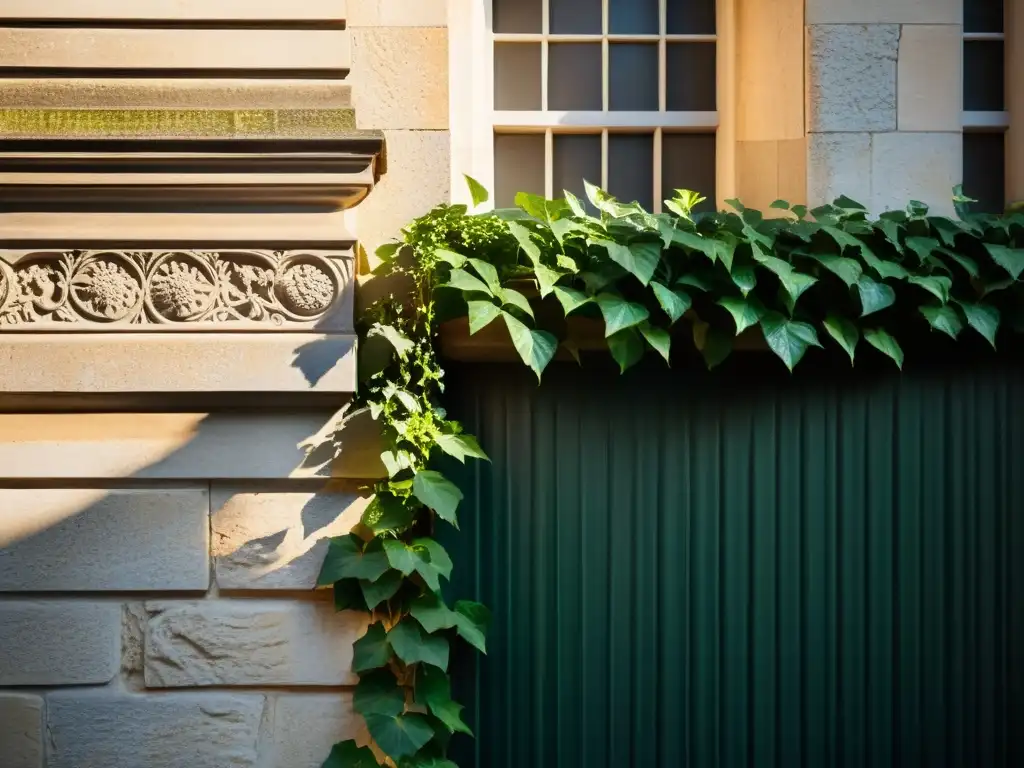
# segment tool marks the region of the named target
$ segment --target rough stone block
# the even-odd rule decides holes
[[[430,129],[443,130],[448,128],[448,53],[447,30],[438,28],[373,27],[353,29],[353,63],[351,76],[358,128],[387,129]]]
[[[448,0],[348,0],[348,15],[347,22],[350,27],[445,27],[447,23],[447,8]]]
[[[47,696],[47,727],[51,745],[48,768],[189,768],[255,768],[259,765],[257,749],[259,730],[265,707],[265,697],[261,695],[220,693],[135,695],[116,693],[106,690],[62,691]]]
[[[205,488],[164,490],[0,489],[0,505],[4,519],[0,526],[0,554],[0,591],[205,591],[209,584],[209,497]]]
[[[145,681],[149,687],[180,687],[234,685],[349,685],[358,679],[351,671],[352,644],[367,627],[366,616],[350,612],[336,613],[330,602],[258,601],[235,601],[223,600],[186,603],[155,603],[147,605],[150,613],[145,642]]]
[[[863,24],[886,23],[931,24],[960,24],[962,19],[963,0],[806,0],[806,23],[811,24]]]
[[[899,46],[898,75],[898,126],[900,131],[957,131],[961,130],[962,110],[962,28],[958,25],[905,25],[902,30]]]
[[[872,24],[868,25],[817,25],[808,27],[808,131],[813,132],[844,131],[891,131],[896,129],[896,96],[897,60],[900,26],[892,24]]]
[[[952,188],[962,180],[962,138],[960,133],[900,133],[875,134],[873,138],[872,165],[872,211],[879,213],[886,210],[903,209],[912,198],[929,204],[937,215],[953,216]]]
[[[221,590],[302,590],[314,588],[327,546],[326,537],[348,534],[359,520],[369,500],[349,493],[317,492],[300,493],[280,492],[252,492],[251,487],[216,484],[212,494],[212,552],[214,557],[216,581]]]
[[[0,756],[4,768],[42,768],[44,756],[44,745],[42,737],[43,719],[43,700],[39,696],[5,693],[0,693]]]
[[[864,133],[809,134],[807,165],[808,180],[807,191],[809,204],[815,206],[830,202],[840,195],[845,195],[867,206],[871,201],[871,161],[872,135]]]
[[[446,131],[385,131],[389,171],[380,181],[370,196],[352,212],[360,242],[367,253],[372,254],[383,243],[392,241],[403,226],[436,206],[449,200],[451,191],[451,171],[450,134]]]
[[[12,601],[0,603],[0,686],[40,686],[108,683],[117,673],[120,665],[121,608],[117,603],[72,602],[33,602]]]
[[[368,743],[368,736],[361,718],[353,712],[352,693],[340,693],[299,695],[281,695],[270,698],[271,722],[260,745],[261,765],[276,768],[321,768],[325,757],[336,742],[354,738],[362,744]]]

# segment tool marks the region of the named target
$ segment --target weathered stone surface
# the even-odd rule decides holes
[[[806,20],[808,24],[858,24],[893,23],[922,24],[926,23],[959,24],[962,19],[963,0],[806,0]]]
[[[872,135],[864,133],[826,133],[822,134],[809,134],[807,167],[808,177],[808,202],[813,206],[830,202],[840,195],[845,195],[867,206],[871,201],[871,159]]]
[[[225,693],[132,695],[103,690],[57,692],[47,696],[47,727],[51,745],[48,768],[253,768],[259,765],[257,747],[260,724],[266,703],[263,695]]]
[[[928,203],[937,215],[954,215],[952,200],[952,187],[962,180],[962,139],[960,133],[900,133],[875,134],[873,138],[872,167],[872,211],[878,213],[887,210],[903,209],[909,200],[914,199]]]
[[[179,687],[229,685],[342,685],[354,683],[357,678],[351,671],[352,643],[367,627],[366,617],[352,612],[336,613],[331,602],[257,601],[220,600],[188,603],[153,603],[146,606],[150,612],[145,644],[145,681],[150,687]]]
[[[404,225],[438,205],[449,200],[451,188],[450,134],[446,131],[384,131],[388,157],[388,173],[379,181],[372,194],[352,212],[360,241],[367,253],[372,254],[381,245],[392,240]]]
[[[347,493],[317,492],[299,493],[277,492],[253,492],[248,487],[214,484],[212,496],[212,552],[214,559],[216,581],[221,590],[302,590],[314,588],[327,546],[326,537],[348,534],[359,520],[369,500]]]
[[[898,126],[900,131],[960,131],[962,116],[962,28],[958,25],[905,25],[902,30],[899,46],[898,73]]]
[[[346,18],[346,0],[304,0],[300,3],[289,0],[247,0],[243,4],[235,0],[148,0],[144,4],[133,0],[89,0],[88,4],[79,0],[47,0],[46,4],[31,0],[5,0],[0,12],[0,18],[11,19],[54,20],[81,19],[92,20],[189,21],[335,21]]]
[[[4,768],[43,768],[44,746],[42,737],[43,719],[43,699],[37,696],[8,693],[0,693],[0,756]]]
[[[142,674],[144,667],[144,642],[145,628],[148,617],[144,603],[135,602],[124,605],[122,614],[121,655],[121,669],[122,673],[129,676]]]
[[[447,10],[448,0],[348,0],[348,13],[347,22],[350,27],[443,27],[447,25]]]
[[[896,93],[897,61],[900,27],[892,24],[872,24],[868,25],[816,25],[808,27],[808,130],[812,132],[845,131],[891,131],[896,129]]]
[[[339,741],[355,738],[361,743],[368,743],[368,738],[362,719],[354,713],[352,706],[352,693],[297,695],[284,694],[272,697],[268,703],[271,710],[271,723],[260,743],[261,768],[320,768],[331,747]]]
[[[0,524],[0,545],[9,544],[0,550],[0,591],[205,591],[209,584],[209,497],[205,488],[160,490],[0,489],[0,506],[5,520]]]
[[[353,93],[358,128],[391,129],[448,129],[448,55],[447,30],[438,28],[373,27],[353,29],[353,66],[352,71]]]
[[[117,603],[0,601],[0,686],[37,686],[108,683],[117,673],[120,662],[121,609]]]

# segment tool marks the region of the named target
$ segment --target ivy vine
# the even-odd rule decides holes
[[[446,755],[451,736],[470,732],[452,695],[448,666],[452,641],[462,641],[484,653],[490,612],[473,601],[445,602],[441,583],[450,579],[453,563],[435,536],[439,524],[457,525],[462,492],[437,468],[442,458],[487,460],[484,450],[439,406],[445,379],[436,351],[439,329],[446,320],[467,316],[471,335],[500,322],[519,356],[539,377],[560,350],[579,358],[570,316],[588,317],[602,327],[608,351],[624,372],[651,350],[669,363],[675,343],[694,343],[710,369],[720,365],[733,351],[737,337],[754,334],[792,371],[810,349],[834,343],[854,362],[863,348],[886,356],[902,369],[905,343],[917,329],[930,329],[956,339],[969,329],[995,347],[1002,329],[1024,330],[1024,211],[998,216],[972,214],[960,188],[953,190],[957,219],[934,215],[919,201],[872,219],[863,205],[844,197],[814,210],[777,200],[778,215],[770,218],[733,200],[729,212],[693,213],[703,197],[680,189],[657,215],[587,183],[586,202],[567,192],[563,200],[518,194],[515,208],[474,214],[464,205],[443,205],[408,225],[400,241],[380,248],[378,275],[394,281],[398,295],[374,303],[360,323],[360,394],[345,420],[367,410],[382,430],[387,479],[374,484],[372,501],[353,534],[331,539],[318,584],[333,587],[336,607],[370,614],[369,631],[355,643],[353,669],[360,677],[353,701],[385,763],[402,768],[456,768]],[[349,740],[336,745],[323,768],[378,766],[374,751]],[[474,207],[487,202],[487,191],[469,178]]]

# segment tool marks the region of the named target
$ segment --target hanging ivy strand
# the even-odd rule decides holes
[[[457,527],[462,492],[439,470],[440,459],[487,460],[482,448],[440,406],[444,375],[435,351],[442,322],[467,317],[470,335],[501,324],[511,345],[539,378],[560,350],[578,357],[580,320],[598,329],[601,342],[624,372],[651,352],[669,361],[676,343],[695,344],[710,369],[728,359],[739,337],[753,335],[793,371],[811,347],[834,345],[854,362],[863,353],[886,356],[902,369],[905,344],[916,330],[932,330],[955,339],[972,332],[995,347],[1003,330],[1024,331],[1024,211],[998,216],[970,214],[970,200],[954,189],[956,219],[932,214],[922,202],[872,218],[862,205],[845,197],[813,210],[776,200],[773,218],[730,200],[731,212],[695,213],[704,198],[682,189],[655,215],[587,183],[585,201],[569,193],[557,201],[520,193],[516,208],[474,214],[462,205],[442,205],[403,229],[401,241],[380,248],[376,275],[394,287],[394,295],[374,303],[360,323],[360,394],[343,422],[367,412],[380,426],[387,479],[373,485],[373,498],[354,533],[331,540],[318,583],[333,587],[337,609],[369,613],[370,628],[354,647],[354,670],[360,677],[353,701],[382,757],[398,768],[453,768],[446,751],[452,735],[470,733],[452,696],[448,667],[452,643],[458,640],[484,652],[490,612],[476,601],[446,602],[441,590],[454,565],[434,535],[441,524]],[[336,745],[323,768],[379,765],[374,751],[350,741]],[[469,179],[474,207],[487,203],[487,191]]]

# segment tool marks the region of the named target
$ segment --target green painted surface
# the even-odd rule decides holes
[[[457,739],[463,768],[614,768],[640,766],[861,768],[1024,765],[1024,369],[1017,364],[967,363],[899,375],[863,374],[819,365],[790,378],[762,355],[710,377],[688,366],[675,374],[653,370],[619,378],[617,373],[554,367],[539,389],[531,374],[514,367],[452,366],[448,403],[494,458],[463,473],[462,532],[451,537],[459,595],[480,598],[494,609],[495,623],[486,659],[457,661],[456,672],[478,740]]]

